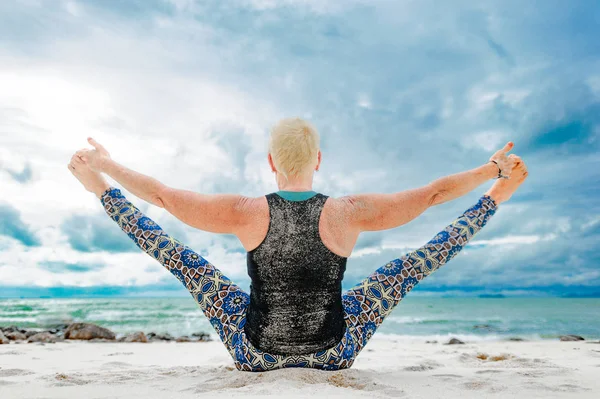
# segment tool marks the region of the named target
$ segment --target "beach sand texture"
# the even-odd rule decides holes
[[[487,341],[457,345],[374,336],[351,369],[331,372],[307,369],[286,369],[260,373],[239,372],[235,369],[223,345],[219,342],[183,343],[168,342],[144,343],[89,342],[67,341],[50,344],[20,344],[0,345],[0,399],[57,398],[191,398],[224,396],[239,398],[281,397],[382,398],[600,398],[600,343],[588,341],[564,342],[549,340],[515,342],[509,341]]]

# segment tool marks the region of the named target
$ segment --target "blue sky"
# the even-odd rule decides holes
[[[65,167],[73,152],[86,146],[85,137],[92,136],[105,145],[117,161],[172,186],[207,193],[240,193],[254,197],[278,190],[265,158],[269,128],[281,117],[299,116],[312,120],[322,135],[323,164],[313,189],[334,197],[359,192],[393,192],[424,185],[436,178],[478,166],[508,140],[516,142],[514,151],[527,162],[531,176],[460,255],[420,284],[411,295],[570,295],[600,293],[600,56],[600,4],[596,1],[456,1],[268,0],[208,1],[175,0],[131,1],[57,1],[25,0],[0,2],[0,296],[159,295],[189,295],[172,276],[134,246],[104,214],[96,197],[84,191]],[[459,199],[433,208],[409,224],[392,230],[362,234],[348,265],[344,286],[350,286],[384,263],[426,242],[478,199],[492,182]],[[170,233],[201,253],[247,290],[244,250],[235,237],[197,231],[125,192],[131,200]]]

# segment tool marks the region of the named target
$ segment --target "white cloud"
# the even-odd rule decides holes
[[[370,99],[368,95],[365,93],[361,93],[358,98],[358,106],[363,108],[370,109],[372,108],[372,104]]]
[[[503,131],[499,131],[486,131],[478,132],[464,138],[462,144],[466,149],[480,148],[488,152],[492,153],[500,149],[507,141],[507,133]]]
[[[367,3],[367,0],[329,0],[325,1],[319,0],[241,0],[240,4],[247,6],[263,11],[286,7],[294,7],[305,8],[317,14],[323,14],[336,13],[353,6],[357,4]]]
[[[75,1],[65,1],[64,6],[68,12],[70,14],[74,16],[75,17],[77,17],[81,15],[81,10],[77,2]]]

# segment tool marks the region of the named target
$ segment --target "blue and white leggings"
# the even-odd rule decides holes
[[[351,367],[356,357],[386,317],[409,291],[413,289],[417,283],[453,258],[487,222],[497,209],[496,203],[488,196],[482,196],[477,203],[466,211],[425,245],[383,265],[357,285],[343,294],[344,315],[347,327],[344,335],[340,342],[331,348],[314,353],[302,355],[289,355],[270,354],[253,347],[244,331],[249,296],[201,255],[165,233],[158,224],[143,214],[123,196],[120,190],[112,187],[100,197],[106,212],[136,244],[139,248],[158,261],[180,280],[194,298],[230,353],[238,370],[249,371],[265,371],[288,367],[306,367],[327,370],[337,370]]]

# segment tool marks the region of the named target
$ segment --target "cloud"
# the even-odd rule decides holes
[[[40,268],[45,269],[53,273],[67,273],[65,272],[82,273],[88,272],[96,269],[101,269],[104,265],[90,264],[79,264],[60,262],[55,262],[49,261],[47,262],[40,262]]]
[[[8,168],[5,168],[6,172],[15,180],[20,183],[26,183],[32,179],[33,172],[32,169],[31,164],[27,163],[21,172],[17,172]]]
[[[105,215],[96,216],[80,215],[74,215],[65,220],[61,228],[64,234],[66,234],[68,241],[72,248],[78,251],[85,252],[107,251],[108,252],[135,252],[139,251],[138,247],[130,240],[125,239],[124,233],[118,228],[112,220]]]
[[[9,205],[0,204],[0,235],[7,236],[16,240],[27,246],[40,246],[40,241],[30,229],[21,219],[19,211]]]

